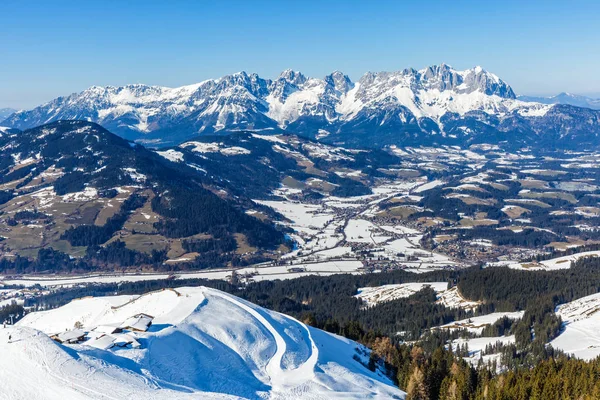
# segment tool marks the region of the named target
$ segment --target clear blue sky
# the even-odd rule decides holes
[[[356,80],[366,71],[398,70],[407,67],[419,68],[444,62],[460,69],[480,65],[500,76],[520,94],[553,94],[562,91],[585,94],[600,94],[600,1],[426,1],[254,1],[133,1],[69,1],[5,0],[0,3],[0,107],[29,108],[60,95],[82,90],[92,85],[116,85],[140,83],[174,86],[188,84],[242,70],[256,72],[265,77],[275,77],[285,68],[298,69],[310,76],[321,77],[338,68]]]

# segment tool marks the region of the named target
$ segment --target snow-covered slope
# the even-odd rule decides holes
[[[564,329],[562,333],[549,344],[556,348],[562,350],[579,358],[590,360],[600,356],[600,337],[598,337],[598,332],[600,328],[600,293],[596,293],[561,305],[557,307],[556,312],[562,319],[564,324]]]
[[[124,296],[80,299],[56,310],[29,314],[16,327],[0,330],[0,378],[3,394],[10,399],[90,399],[235,398],[312,399],[345,398],[403,398],[404,394],[379,372],[372,372],[356,359],[368,361],[368,350],[355,342],[309,327],[290,317],[267,310],[217,290],[204,288],[179,288],[135,296]],[[76,324],[87,332],[87,337],[98,337],[139,312],[155,317],[148,332],[129,332],[141,346],[137,348],[119,347],[103,350],[89,346],[98,343],[91,340],[80,344],[60,345],[52,341],[47,335],[71,330]]]
[[[371,306],[390,301],[408,297],[427,287],[430,287],[438,293],[446,290],[448,285],[447,282],[432,282],[422,283],[419,282],[415,283],[391,284],[374,287],[366,287],[358,289],[358,294],[353,296],[363,301],[367,306]]]
[[[508,268],[531,270],[554,270],[567,269],[571,268],[571,264],[582,258],[600,257],[600,251],[590,251],[572,254],[571,255],[563,256],[541,261],[538,263],[516,263],[508,264]]]
[[[590,109],[584,113],[559,105],[526,102],[517,99],[511,87],[495,75],[479,67],[458,71],[444,63],[419,70],[409,69],[393,72],[367,73],[355,83],[338,70],[322,79],[308,78],[298,71],[286,70],[273,80],[242,72],[188,86],[173,88],[137,84],[120,87],[92,87],[82,92],[58,98],[31,110],[16,112],[1,124],[23,130],[60,119],[81,119],[99,123],[108,129],[129,139],[139,139],[151,143],[180,143],[202,133],[227,132],[243,129],[265,131],[282,130],[333,141],[345,141],[352,144],[398,144],[439,141],[449,144],[476,141],[476,136],[483,135],[489,141],[498,141],[505,132],[524,130],[536,135],[555,130],[560,134],[574,134],[581,126],[596,133],[599,127],[598,115]]]
[[[437,296],[437,303],[449,308],[461,308],[467,310],[471,310],[477,307],[481,302],[467,300],[461,295],[456,286],[448,289],[448,282],[417,282],[415,283],[391,284],[374,287],[366,287],[358,289],[358,294],[354,296],[364,302],[366,306],[370,307],[385,302],[408,297],[428,287],[435,291]]]

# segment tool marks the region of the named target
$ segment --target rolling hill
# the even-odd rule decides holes
[[[14,398],[47,399],[80,399],[131,398],[135,399],[192,398],[242,398],[249,399],[270,398],[277,399],[298,398],[325,399],[336,397],[348,399],[400,399],[405,397],[377,367],[374,372],[367,368],[370,350],[355,342],[308,326],[290,317],[266,309],[214,289],[185,287],[134,296],[122,296],[80,299],[54,310],[29,314],[15,326],[0,332],[0,346],[3,356],[0,362],[0,376],[4,383],[2,392]],[[152,324],[146,332],[125,329],[119,333],[108,333],[132,316],[141,314],[152,316]],[[73,335],[83,335],[83,341],[77,344],[57,344],[47,336],[73,329],[75,325],[79,327]],[[36,385],[24,384],[26,380],[44,382],[43,391]]]

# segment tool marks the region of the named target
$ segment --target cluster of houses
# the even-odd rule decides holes
[[[62,344],[82,344],[104,350],[116,347],[123,348],[140,348],[139,336],[137,334],[148,330],[152,324],[154,317],[144,313],[140,313],[129,318],[120,324],[100,325],[91,330],[87,331],[81,328],[77,328],[56,334],[51,336],[52,339]]]

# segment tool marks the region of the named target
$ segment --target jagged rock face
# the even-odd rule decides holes
[[[264,79],[255,74],[239,73],[178,88],[135,85],[120,87],[92,87],[82,92],[59,98],[32,110],[17,112],[6,119],[1,125],[25,130],[55,120],[78,119],[96,122],[126,138],[159,145],[180,143],[199,134],[227,133],[240,130],[285,131],[323,140],[359,146],[418,144],[449,144],[464,145],[474,142],[494,141],[499,137],[506,137],[510,130],[526,134],[521,137],[537,137],[547,131],[553,132],[552,137],[566,140],[573,131],[587,140],[600,132],[597,114],[575,108],[566,113],[554,105],[518,100],[511,87],[495,75],[479,67],[458,71],[443,63],[420,70],[410,69],[394,72],[367,73],[356,82],[337,70],[323,79],[309,78],[299,72],[287,69],[275,80]]]

